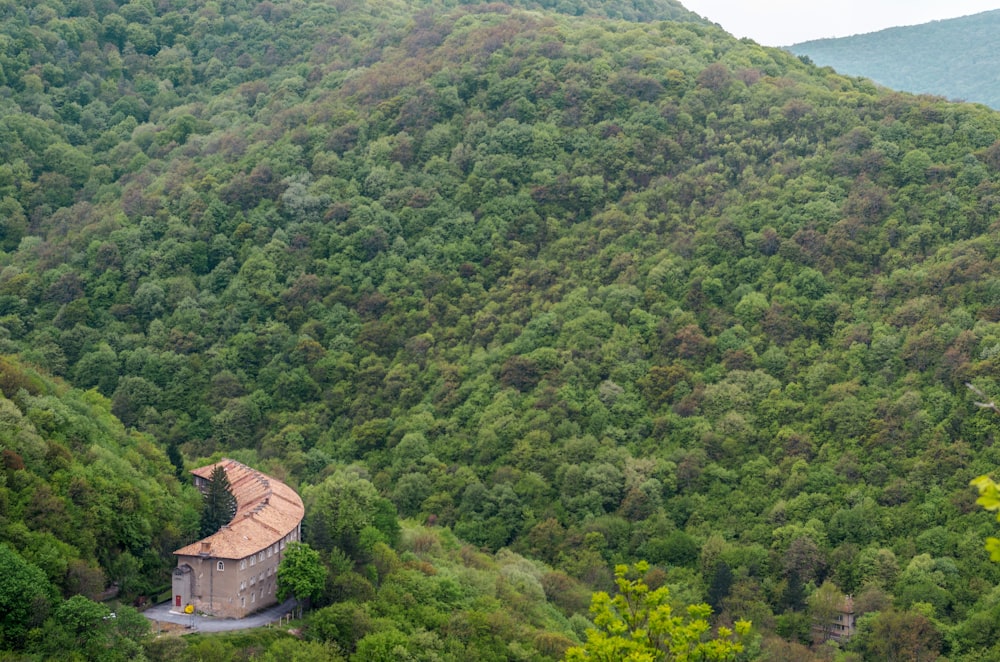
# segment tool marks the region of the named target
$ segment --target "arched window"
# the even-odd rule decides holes
[[[224,562],[220,560],[220,561],[217,562],[217,570],[220,571],[224,571]]]

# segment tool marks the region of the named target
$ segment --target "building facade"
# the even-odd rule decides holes
[[[304,508],[300,497],[287,485],[234,460],[224,459],[218,463],[193,470],[195,486],[204,491],[216,466],[223,466],[238,506],[234,518],[214,534],[174,552],[178,561],[172,577],[173,596],[172,609],[181,613],[189,606],[195,611],[222,617],[240,618],[277,602],[276,592],[277,570],[287,543],[300,540]]]

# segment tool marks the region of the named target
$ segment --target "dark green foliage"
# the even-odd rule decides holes
[[[306,502],[305,538],[330,574],[318,601],[351,600],[365,632],[351,641],[340,632],[344,614],[310,644],[347,642],[341,656],[393,647],[454,660],[555,657],[582,633],[580,587],[610,588],[610,566],[646,556],[664,564],[657,581],[689,605],[711,596],[723,614],[802,637],[795,612],[825,580],[854,595],[878,587],[878,611],[914,612],[970,640],[943,640],[948,652],[985,650],[968,627],[1000,573],[982,554],[989,518],[972,508],[968,481],[999,463],[994,416],[971,403],[965,381],[994,395],[1000,343],[1000,245],[993,229],[1000,192],[1000,117],[985,108],[889,92],[692,21],[643,22],[676,10],[671,2],[526,4],[307,2],[296,3],[129,3],[4,5],[0,57],[7,103],[0,119],[0,351],[21,357],[0,359],[1,538],[63,592],[96,596],[111,580],[131,594],[164,586],[172,550],[196,538],[197,495],[173,477],[186,460],[232,455],[296,486]],[[441,530],[422,552],[396,520],[399,512]],[[511,550],[546,561],[545,571],[508,561]],[[220,653],[208,639],[192,644],[192,658]],[[493,563],[504,567],[503,579],[475,574]],[[45,373],[92,391],[75,392]],[[456,571],[428,560],[445,555]]]
[[[217,532],[222,526],[228,524],[236,514],[237,504],[226,471],[222,466],[218,465],[213,470],[203,497],[203,506],[201,514],[199,536],[205,537]]]
[[[733,580],[733,576],[731,568],[725,562],[721,561],[716,565],[707,593],[707,603],[716,612],[721,611],[723,600],[728,597],[731,591]],[[801,592],[801,585],[799,582],[799,589]]]

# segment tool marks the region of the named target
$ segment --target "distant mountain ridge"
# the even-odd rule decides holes
[[[841,73],[868,77],[880,84],[907,92],[936,94],[953,99],[982,103],[1000,109],[1000,55],[994,45],[1000,30],[1000,9],[967,16],[913,26],[892,28],[872,33],[841,38],[807,41],[787,47],[794,54],[807,56],[819,65],[832,67]]]

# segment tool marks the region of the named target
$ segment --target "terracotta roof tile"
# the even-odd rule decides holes
[[[228,559],[242,559],[260,551],[277,542],[299,526],[304,514],[304,507],[301,499],[294,490],[277,480],[234,460],[224,459],[217,463],[191,471],[196,476],[208,480],[216,466],[221,465],[225,470],[237,503],[237,511],[232,521],[217,532],[197,542],[176,550],[174,554],[180,556],[197,556],[204,552],[210,557]]]

